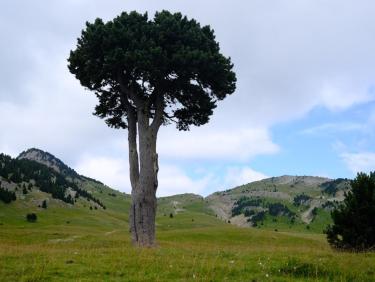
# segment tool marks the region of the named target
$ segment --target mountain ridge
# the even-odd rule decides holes
[[[189,212],[210,215],[239,226],[256,227],[265,226],[269,228],[279,227],[277,222],[281,222],[289,228],[303,228],[314,224],[322,218],[329,218],[329,213],[335,204],[343,199],[344,192],[349,188],[349,179],[333,179],[317,176],[304,176],[282,175],[248,183],[227,190],[214,192],[206,197],[190,193],[181,194],[158,198],[158,214],[164,216],[168,214],[182,214]],[[35,148],[31,148],[21,153],[15,160],[20,161],[31,161],[52,170],[59,175],[63,175],[66,181],[60,180],[63,186],[60,190],[65,192],[64,196],[57,197],[63,200],[69,204],[74,204],[77,208],[92,209],[109,207],[109,209],[118,212],[127,213],[127,208],[130,204],[130,195],[115,190],[94,179],[79,174],[59,159],[50,153]],[[0,182],[3,181],[2,188],[16,193],[18,199],[26,199],[20,190],[24,185],[31,186],[30,194],[36,197],[42,197],[39,191],[49,192],[47,188],[43,189],[31,180],[32,176],[28,178],[26,183],[23,179],[14,179],[19,173],[4,174],[3,164],[0,168]],[[56,174],[47,172],[45,177],[56,178]],[[75,199],[76,193],[80,193],[83,198],[79,200]],[[15,163],[13,169],[17,170],[16,166],[21,164]],[[63,198],[69,196],[69,201]],[[41,169],[37,165],[36,169]],[[53,194],[51,198],[56,198]]]

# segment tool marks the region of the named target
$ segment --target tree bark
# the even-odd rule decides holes
[[[134,225],[136,230],[135,235],[137,239],[135,243],[141,246],[153,246],[155,242],[155,229],[156,203],[157,175],[157,169],[156,136],[153,136],[149,130],[143,130],[141,129],[139,133],[140,168],[140,175],[138,184],[132,196],[133,215],[135,219]]]
[[[157,134],[163,120],[164,105],[163,100],[163,95],[155,91],[152,96],[147,100],[142,100],[126,85],[122,79],[122,73],[118,74],[120,85],[122,91],[121,102],[126,108],[128,120],[129,163],[130,171],[130,180],[132,188],[131,196],[132,200],[129,215],[129,225],[132,237],[133,245],[149,247],[155,245],[155,227],[156,207],[157,203],[156,196],[156,192],[158,185],[157,175],[159,170],[158,163],[158,156],[156,152],[156,146]],[[155,111],[152,123],[150,125],[150,108],[154,98],[155,96]],[[137,132],[139,143],[139,157],[137,147]],[[129,100],[133,100],[133,105]]]
[[[137,115],[139,150],[139,166],[138,168],[137,137],[137,127],[134,127],[134,123],[129,123],[129,153],[130,175],[132,190],[132,202],[129,217],[130,228],[132,236],[133,245],[150,247],[155,245],[155,223],[157,199],[156,198],[156,192],[158,185],[157,175],[159,170],[158,163],[158,156],[156,152],[156,147],[157,133],[160,126],[150,126],[148,116],[143,110],[138,110]],[[130,121],[128,117],[128,122]]]
[[[130,180],[132,189],[131,193],[133,199],[133,195],[137,188],[139,180],[139,165],[137,145],[137,123],[135,110],[129,104],[127,108],[128,116],[128,134],[129,156]],[[138,242],[138,233],[136,224],[135,209],[134,205],[132,200],[131,207],[129,213],[129,225],[132,236],[132,242],[134,243]]]

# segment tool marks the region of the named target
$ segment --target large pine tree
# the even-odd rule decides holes
[[[196,21],[183,16],[179,13],[172,14],[166,11],[155,13],[154,19],[149,19],[147,14],[140,14],[136,12],[123,13],[111,21],[105,23],[99,18],[93,23],[87,23],[78,41],[77,48],[70,53],[69,62],[69,70],[73,73],[83,86],[94,92],[99,99],[99,103],[95,109],[95,115],[105,119],[108,125],[115,128],[123,128],[128,130],[130,177],[132,189],[132,202],[129,221],[134,244],[145,246],[154,245],[155,236],[156,190],[157,189],[158,157],[156,150],[157,135],[161,125],[174,122],[179,130],[188,130],[191,125],[199,126],[208,122],[218,101],[234,92],[236,79],[231,60],[220,53],[219,45],[215,39],[214,31],[208,26],[202,26]]]

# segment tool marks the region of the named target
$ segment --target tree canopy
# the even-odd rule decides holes
[[[109,126],[116,128],[127,128],[128,124],[127,119],[129,108],[143,105],[150,118],[154,118],[160,108],[161,123],[175,122],[179,130],[188,130],[190,125],[202,125],[208,122],[217,101],[234,92],[236,79],[231,60],[223,56],[219,51],[219,45],[215,40],[214,31],[208,26],[201,27],[195,20],[184,17],[179,13],[172,14],[168,11],[156,12],[154,19],[148,19],[148,13],[140,14],[136,12],[124,13],[112,20],[105,23],[100,19],[96,19],[94,23],[86,23],[86,27],[78,41],[77,48],[69,54],[69,69],[84,86],[96,93],[100,103],[96,106],[94,114],[104,119]]]

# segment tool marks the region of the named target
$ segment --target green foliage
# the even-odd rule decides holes
[[[235,216],[246,212],[249,216],[249,207],[256,207],[260,206],[263,202],[263,199],[259,199],[257,198],[255,199],[243,196],[244,197],[239,198],[234,204],[232,210],[232,216]]]
[[[323,202],[322,208],[329,210],[331,210],[337,207],[337,203],[336,201],[332,202],[334,201],[328,201],[324,203]]]
[[[251,220],[249,217],[248,221],[251,221],[253,224],[253,226],[258,226],[258,222],[262,222],[265,218],[266,217],[266,213],[265,211],[261,211],[256,213],[251,217]]]
[[[47,201],[45,200],[43,200],[42,204],[42,208],[47,209]]]
[[[316,207],[314,207],[312,211],[312,215],[315,217],[318,213],[318,208]]]
[[[134,105],[135,100],[142,100],[147,106],[145,108],[150,116],[154,117],[159,98],[164,109],[163,120],[165,124],[170,120],[176,122],[178,130],[187,130],[190,125],[201,125],[207,123],[216,105],[216,101],[224,99],[227,95],[234,92],[236,79],[231,60],[220,53],[219,45],[215,40],[214,31],[208,26],[201,27],[194,19],[190,20],[179,13],[173,14],[167,11],[157,12],[153,19],[149,19],[147,13],[141,14],[134,11],[129,13],[124,12],[113,20],[105,23],[99,18],[93,23],[86,23],[86,27],[82,32],[75,50],[71,51],[68,59],[70,72],[75,75],[82,85],[95,92],[99,100],[94,114],[104,119],[109,126],[117,128],[127,128],[128,104]]]
[[[339,178],[337,179],[323,183],[322,185],[321,183],[321,187],[325,193],[332,195],[333,195],[339,190],[339,186],[343,184],[345,185],[346,184],[350,181],[349,180],[345,178]]]
[[[299,194],[301,195],[296,195],[293,200],[293,204],[296,206],[299,206],[304,204],[311,199],[311,197],[307,195],[303,194]]]
[[[295,215],[295,213],[291,211],[288,207],[280,203],[268,203],[267,205],[268,209],[268,213],[272,216],[280,216],[284,215],[290,217],[296,216]]]
[[[1,181],[0,183],[0,200],[7,204],[11,202],[16,200],[16,196],[14,192],[10,191],[9,191],[6,189],[1,187]]]
[[[28,222],[32,222],[33,223],[37,221],[37,215],[34,213],[29,213],[26,215],[26,219]]]
[[[293,224],[295,220],[295,213],[288,208],[288,207],[281,203],[267,203],[264,199],[258,198],[253,198],[242,196],[235,202],[232,208],[232,216],[235,216],[241,214],[248,218],[247,221],[252,222],[254,226],[258,226],[258,222],[262,222],[265,220],[267,213],[271,216],[286,216],[291,218]],[[268,210],[259,210],[258,206],[264,208],[262,209],[268,208]]]
[[[370,174],[358,173],[357,177],[351,182],[352,189],[345,194],[345,199],[332,213],[333,224],[326,229],[327,239],[332,246],[337,248],[357,250],[361,251],[375,248],[375,173],[371,172]]]

